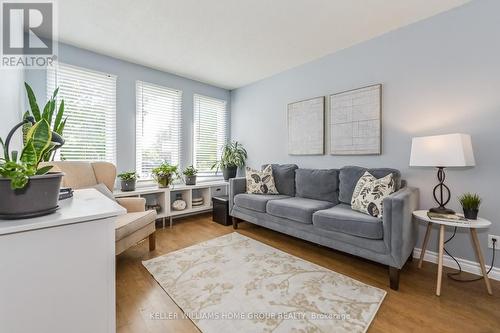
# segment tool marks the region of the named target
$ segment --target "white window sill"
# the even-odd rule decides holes
[[[197,184],[200,184],[213,182],[224,181],[224,180],[222,175],[218,175],[216,176],[198,176],[197,179]],[[153,187],[157,186],[157,182],[153,179],[139,179],[136,184],[136,188],[144,188]],[[184,184],[184,182],[178,179],[176,180],[175,180],[173,184],[175,185]]]

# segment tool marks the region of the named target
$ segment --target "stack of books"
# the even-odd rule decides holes
[[[66,188],[61,188],[59,194],[59,200],[62,200],[67,199],[73,197],[73,189],[68,187],[64,187]]]
[[[459,222],[466,223],[470,221],[462,216],[455,214],[444,214],[440,213],[428,212],[427,214],[430,219],[432,220],[448,222],[452,222],[461,223]]]

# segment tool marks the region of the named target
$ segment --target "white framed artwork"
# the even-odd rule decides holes
[[[322,96],[302,101],[291,103],[287,105],[288,139],[288,155],[324,155],[324,127],[325,105],[325,98]]]
[[[330,142],[330,155],[377,155],[381,154],[381,104],[382,84],[369,86],[340,93],[329,95],[329,120]]]

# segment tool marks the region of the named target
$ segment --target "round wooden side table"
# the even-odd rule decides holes
[[[470,220],[462,222],[442,221],[433,220],[428,217],[428,210],[419,210],[412,213],[416,220],[427,222],[427,227],[418,264],[419,269],[422,267],[423,260],[430,236],[432,225],[435,224],[439,226],[439,244],[438,267],[436,291],[436,295],[440,296],[441,292],[442,270],[443,264],[445,227],[448,226],[462,228],[466,228],[470,230],[473,246],[478,259],[488,294],[492,295],[492,290],[485,266],[484,260],[477,234],[476,229],[487,228],[491,225],[491,222],[483,218],[479,218],[476,220]]]

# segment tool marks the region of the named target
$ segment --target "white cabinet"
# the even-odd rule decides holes
[[[56,213],[43,217],[14,221],[0,220],[0,332],[33,333],[62,333],[115,332],[115,221],[117,216],[125,213],[124,209],[95,190],[76,190],[73,198],[59,202],[61,207]]]
[[[196,185],[171,185],[169,188],[149,187],[138,188],[134,191],[127,192],[117,191],[114,192],[115,197],[145,197],[147,205],[158,205],[160,208],[157,217],[163,219],[165,226],[165,218],[169,218],[170,222],[170,227],[172,227],[172,219],[176,217],[204,212],[212,210],[212,197],[216,196],[227,195],[228,191],[228,182],[219,181],[213,182],[200,183]],[[178,197],[186,202],[186,209],[177,211],[172,209],[172,204]],[[197,198],[203,198],[201,205],[196,205]]]

